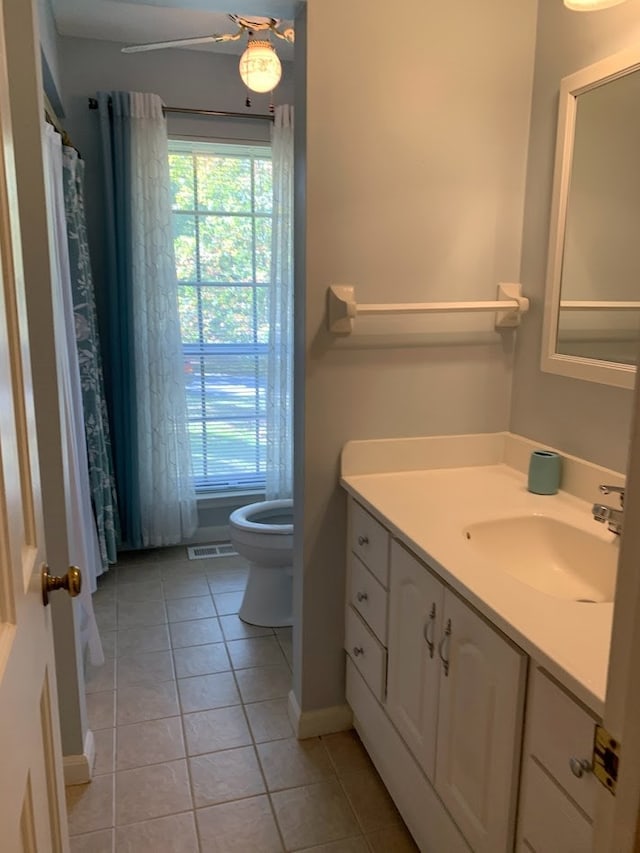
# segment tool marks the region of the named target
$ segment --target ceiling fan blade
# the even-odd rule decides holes
[[[204,36],[180,39],[137,45],[128,46],[121,48],[121,53],[131,53],[148,51],[169,48],[214,42],[225,42],[238,40],[243,35],[242,30],[234,34],[213,34]]]

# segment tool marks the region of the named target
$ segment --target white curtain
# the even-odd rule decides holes
[[[134,351],[138,405],[137,439],[139,459],[140,509],[143,546],[159,546],[173,544],[191,536],[198,525],[195,494],[192,482],[191,460],[186,418],[186,405],[171,216],[171,202],[167,131],[160,98],[154,94],[131,93],[131,166],[133,294]]]
[[[276,107],[272,136],[273,190],[273,214],[269,341],[268,355],[266,493],[266,499],[288,498],[292,496],[293,484],[293,294],[294,287],[293,266],[293,144],[294,110],[292,106],[285,105]]]
[[[47,123],[43,128],[43,152],[46,188],[47,213],[49,224],[49,248],[51,264],[51,280],[58,381],[61,413],[69,563],[82,568],[82,588],[75,611],[79,619],[79,631],[83,647],[88,644],[91,662],[95,665],[103,662],[102,648],[94,616],[91,595],[96,589],[96,579],[102,568],[97,532],[91,504],[82,397],[75,330],[75,324],[67,238],[63,181],[63,157],[61,136]]]

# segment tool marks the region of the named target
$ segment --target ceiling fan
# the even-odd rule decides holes
[[[248,40],[247,47],[239,60],[239,74],[249,90],[260,93],[272,92],[279,83],[282,73],[281,62],[269,39],[256,39],[250,38],[256,33],[272,34],[276,37],[290,43],[294,43],[294,31],[292,27],[281,28],[284,22],[279,19],[268,17],[258,17],[250,18],[229,13],[230,20],[238,26],[235,33],[213,34],[123,47],[120,52],[133,53],[168,48],[184,47],[198,44],[239,41],[245,34]],[[247,97],[246,106],[251,106],[251,101]]]
[[[238,29],[235,33],[214,34],[123,47],[120,52],[127,53],[140,52],[159,49],[181,47],[212,42],[230,42],[239,40],[245,35],[250,38],[257,32],[269,33],[290,43],[294,43],[294,30],[290,27],[279,29],[283,22],[281,20],[269,17],[260,17],[250,18],[229,13],[230,20],[237,25]]]

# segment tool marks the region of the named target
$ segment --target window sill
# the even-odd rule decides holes
[[[201,492],[197,493],[196,501],[199,508],[207,508],[243,505],[259,501],[264,500],[265,496],[264,492],[234,490],[227,492]]]

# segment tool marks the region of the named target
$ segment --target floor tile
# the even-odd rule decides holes
[[[245,705],[245,709],[253,737],[256,743],[292,737],[294,733],[288,716],[287,699],[283,698]]]
[[[175,649],[173,653],[174,657],[176,674],[178,678],[200,675],[231,670],[231,666],[225,644],[221,643],[208,644]]]
[[[401,819],[393,802],[377,772],[374,770],[345,775],[341,779],[341,784],[364,833],[373,832],[399,823]]]
[[[283,849],[267,796],[261,796],[201,809],[195,812],[203,851],[210,853],[282,853]]]
[[[112,829],[107,829],[94,832],[70,837],[70,853],[112,853],[113,849],[113,837],[114,833]]]
[[[160,601],[164,600],[164,595],[161,580],[142,580],[135,582],[125,583],[118,586],[116,594],[118,601],[136,601],[140,602],[153,601]]]
[[[106,692],[91,693],[86,695],[87,720],[89,728],[94,731],[102,729],[112,728],[115,724],[115,691],[104,691]]]
[[[351,773],[366,771],[374,771],[373,765],[355,730],[351,730],[323,736],[322,741],[329,754],[338,776]]]
[[[271,797],[278,823],[288,850],[294,850],[358,835],[360,831],[352,811],[336,779],[331,779],[313,785],[276,792]]]
[[[115,769],[115,728],[112,728],[95,731],[93,731],[94,742],[95,746],[95,758],[93,770],[94,776],[101,775],[108,773],[113,773]]]
[[[236,675],[243,702],[255,702],[278,698],[287,697],[291,687],[291,673],[288,667],[284,664],[279,666],[261,667],[236,671]]]
[[[116,773],[116,791],[115,795],[116,815],[116,826],[139,822],[153,818],[190,810],[192,805],[186,761],[179,760]]]
[[[283,655],[276,638],[267,636],[237,640],[227,642],[227,646],[232,665],[234,669],[283,664]]]
[[[196,620],[170,623],[171,640],[174,649],[177,648],[221,642],[223,638],[219,623],[217,618],[205,618]]]
[[[207,558],[201,561],[203,565],[205,572],[209,575],[216,573],[231,571],[240,569],[244,569],[248,571],[248,562],[246,558],[236,553],[214,558]]]
[[[244,591],[238,591],[236,592],[231,592],[215,594],[213,596],[216,609],[219,615],[228,615],[237,613],[241,606],[244,594]]]
[[[115,689],[115,662],[113,658],[105,658],[104,664],[97,666],[93,666],[87,663],[85,675],[85,693],[92,693],[106,691]]]
[[[305,849],[304,853],[370,853],[369,847],[363,836],[346,839]],[[391,853],[391,851],[385,851],[385,853]]]
[[[185,574],[184,576],[167,578],[163,580],[164,595],[166,600],[177,598],[209,595],[210,591],[206,577],[202,574],[194,575],[189,575]]]
[[[117,657],[129,656],[145,652],[162,651],[170,648],[169,633],[167,624],[152,626],[117,630]]]
[[[181,579],[187,577],[200,576],[204,576],[205,570],[201,560],[189,560],[185,549],[185,553],[178,559],[163,562],[159,565],[160,571],[164,580]]]
[[[187,812],[121,827],[116,830],[116,847],[117,853],[199,853],[199,846],[197,837],[193,812]]]
[[[248,574],[248,569],[238,569],[234,570],[211,572],[207,573],[207,577],[210,589],[212,593],[226,593],[231,592],[244,591],[247,582]]]
[[[115,599],[106,599],[102,602],[94,603],[94,614],[96,619],[96,623],[100,631],[114,630],[117,626],[116,621],[116,604]]]
[[[186,756],[183,736],[181,719],[177,716],[168,718],[152,720],[130,725],[119,725],[116,731],[116,770],[122,770],[179,759]]]
[[[253,626],[243,622],[236,614],[220,616],[219,621],[226,640],[232,640],[250,637],[269,636],[273,636],[273,629],[267,627]]]
[[[131,583],[150,582],[150,581],[161,582],[161,575],[158,566],[150,562],[147,565],[142,563],[134,564],[133,563],[119,566],[118,571],[118,585],[119,589],[123,585]]]
[[[179,695],[183,713],[187,713],[227,706],[240,704],[240,699],[232,672],[223,672],[178,680]]]
[[[155,683],[174,679],[174,669],[171,651],[160,651],[158,652],[146,652],[119,658],[117,662],[117,670],[116,683],[118,689],[142,683]]]
[[[367,834],[366,838],[371,848],[374,853],[419,853],[419,849],[413,840],[408,830],[403,826],[388,828],[372,834]]]
[[[109,775],[95,777],[90,784],[72,786],[65,788],[69,825],[69,831],[71,835],[93,832],[96,830],[110,828],[113,824],[114,792],[114,775]]]
[[[196,808],[253,796],[264,792],[265,788],[259,765],[253,747],[242,747],[194,757],[189,759],[190,771],[194,802]]]
[[[287,663],[290,669],[294,668],[293,667],[293,643],[291,639],[282,638],[278,637],[278,642]]]
[[[104,631],[100,630],[99,632],[103,651],[105,659],[116,658],[116,643],[117,631]]]
[[[117,609],[118,629],[160,625],[167,621],[165,606],[163,601],[140,601],[120,600]]]
[[[192,620],[210,617],[214,617],[216,614],[211,595],[172,599],[167,602],[167,606],[168,622],[174,622]]]
[[[319,738],[311,738],[300,742],[295,738],[258,744],[257,750],[269,791],[272,791],[308,785],[330,777],[334,778],[333,769],[327,753]]]
[[[214,752],[220,750],[251,745],[251,736],[242,707],[238,705],[188,714],[183,715],[183,723],[188,755],[194,755]]]
[[[179,715],[180,712],[175,682],[171,681],[153,683],[144,683],[121,688],[117,692],[117,726],[148,720]]]

